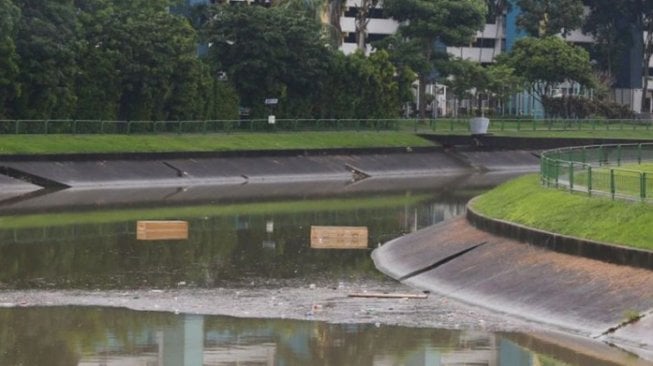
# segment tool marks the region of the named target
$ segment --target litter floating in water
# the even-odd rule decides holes
[[[184,221],[137,221],[137,240],[149,241],[158,240],[188,240],[188,222]]]
[[[368,249],[368,227],[351,227],[329,226],[311,226],[311,248],[318,249]]]

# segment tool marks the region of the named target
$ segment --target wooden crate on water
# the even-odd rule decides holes
[[[329,226],[311,226],[311,248],[318,249],[368,249],[368,227],[351,227]]]
[[[141,220],[137,222],[137,240],[151,241],[156,240],[188,240],[188,222],[184,221],[159,221]]]

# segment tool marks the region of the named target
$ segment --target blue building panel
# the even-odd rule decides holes
[[[507,14],[505,24],[505,38],[506,52],[509,52],[512,48],[517,40],[528,35],[522,30],[518,28],[517,23],[517,17],[521,14],[521,10],[512,0],[510,9]]]

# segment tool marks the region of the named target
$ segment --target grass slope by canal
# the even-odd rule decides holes
[[[506,183],[482,195],[474,201],[473,207],[479,212],[487,216],[557,233],[577,237],[651,250],[653,250],[653,224],[653,205],[636,202],[614,201],[608,198],[590,197],[581,193],[573,193],[540,186],[538,175],[528,175]]]
[[[308,132],[286,133],[260,133],[192,135],[163,134],[153,135],[0,135],[0,154],[48,154],[71,153],[118,153],[141,152],[190,152],[213,151],[263,150],[302,149],[394,147],[410,147],[433,146],[433,143],[408,132],[349,132]]]

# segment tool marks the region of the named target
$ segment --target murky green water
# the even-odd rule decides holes
[[[575,352],[562,345],[551,344],[533,337],[516,334],[490,334],[473,331],[455,331],[391,326],[359,325],[337,325],[304,321],[241,319],[223,317],[134,312],[125,310],[94,308],[33,308],[29,309],[0,309],[0,365],[46,365],[53,366],[76,365],[133,366],[262,365],[340,365],[365,366],[404,365],[408,366],[445,365],[486,365],[509,366],[534,365],[620,365],[614,362]]]
[[[342,277],[379,276],[370,259],[370,250],[316,250],[310,246],[311,226],[349,226],[366,227],[369,232],[368,249],[373,249],[378,244],[462,213],[466,201],[473,193],[464,192],[460,195],[443,196],[440,189],[416,191],[409,188],[377,194],[363,193],[345,196],[307,197],[299,199],[249,202],[204,202],[193,205],[106,209],[77,211],[73,209],[55,213],[26,213],[0,216],[0,286],[13,289],[74,288],[102,289],[117,288],[167,288],[179,286],[218,287],[249,285],[272,285],[277,281],[323,279]],[[188,240],[137,241],[136,222],[144,219],[171,219],[188,221],[189,229]]]

